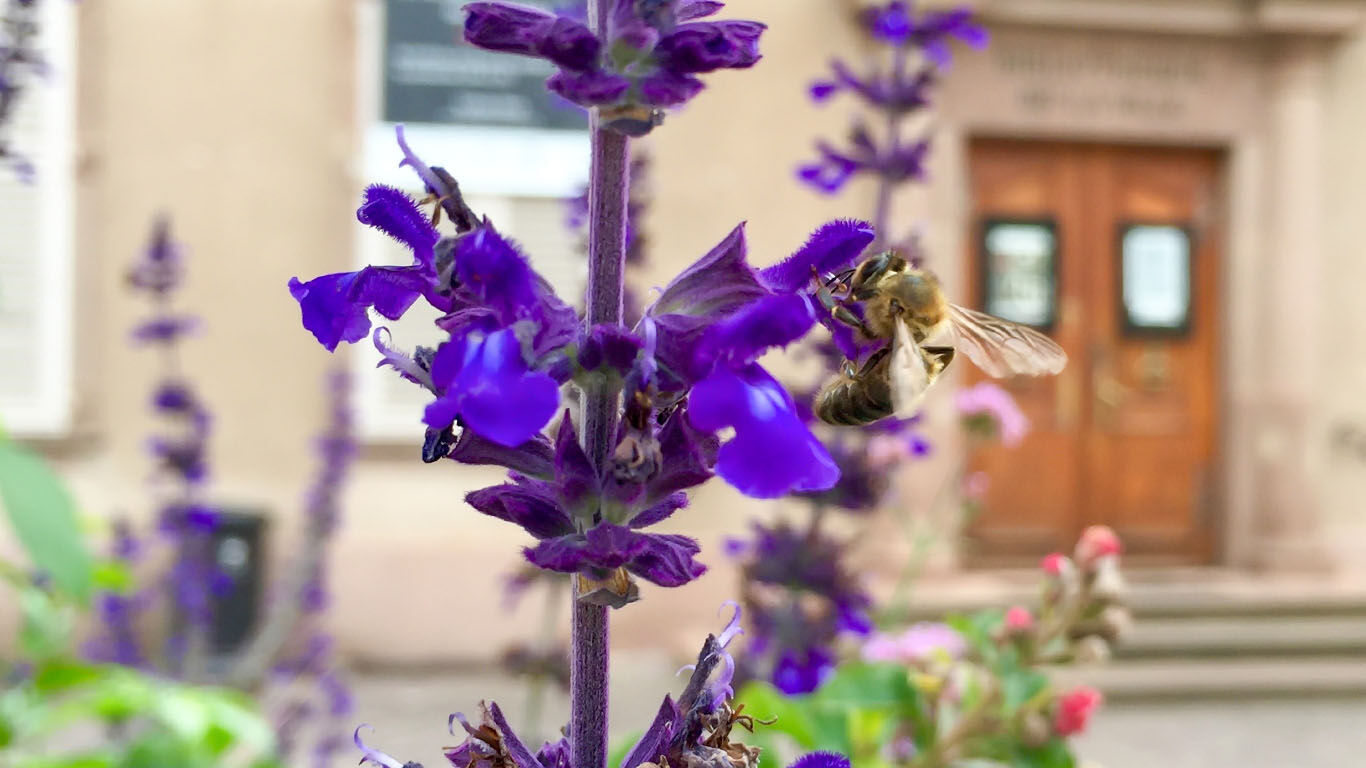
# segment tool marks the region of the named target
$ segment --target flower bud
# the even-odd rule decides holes
[[[1026,634],[1034,629],[1034,618],[1031,612],[1025,607],[1017,605],[1007,609],[1004,618],[1004,626],[1007,633],[1015,635]]]
[[[1057,699],[1053,720],[1053,730],[1058,736],[1067,737],[1084,731],[1092,714],[1103,702],[1103,695],[1094,688],[1082,686],[1072,690]]]

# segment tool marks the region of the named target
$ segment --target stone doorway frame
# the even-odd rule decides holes
[[[1215,195],[1226,242],[1220,278],[1223,308],[1219,390],[1222,395],[1219,475],[1215,482],[1215,564],[1250,570],[1322,571],[1333,566],[1322,540],[1319,504],[1310,469],[1319,447],[1311,417],[1319,367],[1319,291],[1324,231],[1320,203],[1326,180],[1323,147],[1325,76],[1334,41],[1366,21],[1366,3],[1356,0],[982,0],[971,4],[997,38],[1072,40],[1097,34],[1141,45],[1188,46],[1197,62],[1204,55],[1226,79],[1201,85],[1221,107],[1218,114],[1167,121],[1158,108],[1146,126],[1127,118],[1081,115],[1075,120],[1013,112],[988,72],[963,55],[947,79],[936,119],[930,186],[912,203],[932,221],[926,240],[950,288],[961,294],[969,210],[968,145],[974,138],[987,137],[1218,147],[1226,154],[1223,186]],[[1187,94],[1200,107],[1205,101],[1197,89]],[[1060,77],[1085,77],[1064,68]],[[1294,269],[1287,269],[1286,254],[1294,254]]]

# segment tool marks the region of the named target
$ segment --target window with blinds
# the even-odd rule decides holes
[[[0,168],[0,427],[17,436],[59,436],[70,428],[72,407],[73,311],[73,107],[74,103],[73,4],[64,2],[42,2],[38,46],[47,65],[44,72],[29,77],[7,128],[10,148],[32,164],[32,179],[22,178],[8,162]]]

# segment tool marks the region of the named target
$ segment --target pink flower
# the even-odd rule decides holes
[[[1092,687],[1080,686],[1059,697],[1054,712],[1054,731],[1060,736],[1067,737],[1084,731],[1092,714],[1103,702],[1103,695]]]
[[[883,633],[877,633],[865,642],[862,648],[862,654],[865,660],[876,662],[901,661],[897,640]]]
[[[1008,633],[1019,634],[1030,632],[1034,626],[1034,617],[1028,609],[1022,606],[1016,605],[1007,610],[1004,617],[1004,625]]]
[[[898,641],[899,650],[903,658],[911,662],[927,661],[939,656],[946,656],[951,659],[959,658],[966,651],[966,642],[960,634],[945,624],[936,622],[922,622],[914,625],[901,635]]]
[[[966,642],[955,630],[942,623],[921,622],[912,626],[900,635],[875,634],[862,646],[862,654],[865,660],[877,662],[891,661],[906,664],[915,664],[943,658],[954,659],[961,657],[966,650]]]
[[[956,406],[961,415],[971,423],[980,418],[990,419],[996,434],[1005,446],[1017,445],[1028,433],[1030,426],[1028,419],[1019,408],[1011,395],[999,386],[991,382],[983,381],[972,387],[958,391],[956,398]]]
[[[1116,533],[1109,526],[1095,525],[1085,529],[1078,540],[1074,554],[1075,558],[1083,568],[1088,568],[1101,558],[1108,556],[1118,556],[1122,550],[1122,545]]]
[[[1044,556],[1041,562],[1041,568],[1046,575],[1057,578],[1061,578],[1069,569],[1071,565],[1066,555],[1056,552]]]

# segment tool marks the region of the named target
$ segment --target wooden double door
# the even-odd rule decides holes
[[[975,444],[970,448],[969,469],[985,473],[989,482],[968,529],[967,560],[983,564],[1017,563],[1054,550],[1069,551],[1079,531],[1089,524],[1110,524],[1123,538],[1132,563],[1203,564],[1212,558],[1218,502],[1219,379],[1221,215],[1221,154],[1209,150],[992,140],[970,145],[972,215],[967,283],[973,306],[1046,331],[1066,349],[1070,362],[1059,377],[1003,381],[1033,425],[1020,445]],[[984,377],[973,369],[968,384]]]

